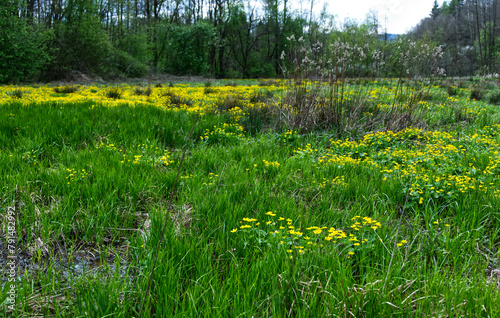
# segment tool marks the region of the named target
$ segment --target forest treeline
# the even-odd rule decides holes
[[[281,77],[284,62],[283,53],[291,49],[290,38],[300,39],[305,47],[314,48],[312,59],[326,61],[332,45],[336,42],[364,48],[377,59],[365,59],[363,68],[358,68],[358,76],[374,75],[370,70],[376,68],[381,76],[397,76],[401,69],[401,56],[406,42],[402,38],[435,46],[442,45],[444,54],[440,62],[450,76],[467,76],[497,72],[498,42],[495,38],[499,31],[497,0],[453,0],[440,6],[436,2],[429,16],[421,21],[410,33],[393,42],[385,32],[376,13],[372,11],[363,22],[345,21],[340,25],[324,11],[320,14],[314,14],[315,0],[310,0],[301,10],[293,9],[289,0],[264,0],[256,1],[226,0],[3,0],[0,9],[0,83],[40,80],[47,81],[66,78],[71,71],[109,77],[139,77],[158,72],[180,75],[200,75],[221,78]]]

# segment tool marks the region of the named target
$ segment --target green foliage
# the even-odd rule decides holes
[[[108,69],[108,70],[116,75],[131,77],[141,77],[146,75],[148,71],[147,65],[139,61],[133,57],[129,53],[119,50],[114,50],[109,56],[106,63],[104,68]]]
[[[446,90],[449,96],[454,96],[458,95],[459,91],[457,87],[452,85],[448,85],[447,87],[446,85]]]
[[[186,98],[172,90],[168,90],[163,93],[163,96],[167,96],[168,98],[166,104],[168,106],[180,107],[185,106],[189,106],[193,105],[193,101],[187,98]],[[169,87],[173,87],[173,83],[172,85],[169,85]]]
[[[67,85],[63,86],[59,86],[53,87],[54,92],[60,94],[70,94],[75,92],[78,90],[78,86],[74,85]]]
[[[150,55],[147,44],[148,40],[147,33],[144,31],[140,32],[134,33],[125,33],[122,38],[118,39],[114,46],[116,51],[121,51],[126,53],[135,60],[140,63],[146,63]]]
[[[484,93],[482,89],[479,87],[473,87],[470,93],[470,99],[473,100],[481,101],[483,98]]]
[[[27,24],[26,20],[20,18],[19,13],[23,7],[23,2],[18,0],[4,2],[0,7],[0,83],[16,83],[22,81],[38,79],[42,69],[50,59],[45,46],[44,41],[50,38],[50,32],[41,31],[34,27]]]
[[[113,87],[109,87],[106,91],[105,93],[107,98],[117,99],[121,98],[122,94],[122,90],[119,87],[115,86]]]
[[[216,107],[219,112],[224,112],[237,107],[242,108],[244,104],[241,97],[235,94],[222,98],[218,98],[216,102]]]
[[[500,90],[496,89],[495,90],[491,90],[487,95],[487,99],[490,104],[499,105],[500,103]]]
[[[21,88],[17,88],[15,89],[11,92],[10,93],[9,95],[13,97],[18,99],[22,99],[24,94],[24,90]]]
[[[165,47],[164,55],[160,57],[162,67],[168,72],[179,74],[183,74],[202,75],[207,74],[210,67],[209,57],[209,53],[215,43],[215,30],[213,26],[204,22],[198,22],[194,24],[186,26],[169,24],[162,24],[158,26],[159,37],[163,40],[156,45]]]
[[[137,86],[136,88],[135,86],[134,93],[137,95],[141,95],[150,96],[152,92],[152,89],[150,87],[146,88],[144,88]]]
[[[96,74],[105,74],[107,59],[110,54],[112,47],[108,37],[101,27],[100,22],[97,16],[90,14],[81,15],[75,14],[70,21],[62,21],[54,26],[54,37],[50,44],[54,58],[48,68],[46,76],[49,78],[59,78],[67,76],[69,70],[77,70],[85,73]]]
[[[244,130],[252,134],[255,134],[264,131],[266,127],[275,126],[273,127],[276,131],[280,129],[279,124],[281,124],[276,122],[276,115],[275,113],[277,110],[267,106],[255,106],[257,107],[252,107],[245,110],[245,114],[241,121],[241,125],[243,126]]]
[[[190,96],[194,87],[179,86],[155,88],[151,95],[159,98],[157,103],[122,103],[105,99],[74,102],[76,96],[91,91],[82,86],[77,93],[54,102],[29,101],[41,92],[25,86],[23,100],[13,99],[7,93],[0,109],[0,175],[3,185],[0,197],[4,211],[15,206],[17,228],[24,238],[17,243],[19,264],[32,264],[19,269],[16,316],[137,316],[145,296],[150,297],[143,317],[273,317],[350,316],[363,317],[452,316],[500,316],[497,272],[499,213],[498,153],[500,132],[497,107],[458,96],[449,100],[445,88],[432,87],[433,93],[445,96],[445,101],[424,102],[429,120],[442,119],[443,125],[401,130],[374,129],[358,138],[335,138],[329,130],[304,134],[294,131],[268,131],[256,128],[264,119],[255,114],[255,125],[245,126],[245,116],[205,112],[200,116],[178,108],[166,108],[164,90]],[[384,105],[395,92],[396,81],[374,86],[370,93],[374,105]],[[255,88],[263,93],[239,99],[242,104],[265,102],[272,87]],[[469,118],[467,125],[447,120],[456,105]],[[51,307],[38,307],[28,301],[50,296]],[[155,263],[151,289],[146,295],[146,285]],[[156,264],[154,256],[159,241],[163,239]],[[203,108],[215,106],[205,95]],[[6,287],[0,291],[0,300],[6,301]],[[124,96],[138,98],[121,86]],[[202,95],[203,85],[198,85],[197,95]],[[192,139],[188,135],[196,119]],[[165,236],[161,236],[164,221],[166,225]],[[0,315],[9,316],[3,306]],[[221,92],[228,88],[211,86]]]

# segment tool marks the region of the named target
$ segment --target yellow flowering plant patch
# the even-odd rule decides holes
[[[313,253],[335,252],[339,255],[345,255],[350,258],[357,251],[371,248],[374,243],[378,242],[378,236],[374,233],[383,225],[376,220],[369,217],[356,216],[352,218],[352,224],[348,227],[342,228],[310,226],[304,229],[295,227],[292,219],[277,216],[277,212],[270,211],[265,214],[267,218],[260,220],[253,218],[243,218],[240,222],[240,226],[229,231],[233,234],[237,236],[238,243],[243,243],[241,248],[260,253],[275,252],[279,250],[286,252],[290,257]]]

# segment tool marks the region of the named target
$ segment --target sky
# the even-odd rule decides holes
[[[335,15],[335,22],[342,23],[347,18],[358,20],[358,22],[363,22],[371,9],[378,13],[380,26],[383,28],[387,20],[387,33],[400,34],[406,33],[422,19],[429,16],[435,0],[314,0],[314,5],[313,11],[318,15],[326,2],[329,13]],[[302,1],[302,9],[309,10],[311,0],[295,0],[294,8],[300,9],[300,4]],[[445,0],[438,0],[440,7]]]

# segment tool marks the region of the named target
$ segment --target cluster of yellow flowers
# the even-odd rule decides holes
[[[167,166],[175,162],[171,158],[171,153],[166,149],[164,149],[162,154],[160,149],[155,145],[138,144],[134,150],[140,152],[140,154],[130,154],[122,149],[113,144],[101,143],[96,148],[106,150],[117,152],[121,154],[122,158],[123,159],[119,162],[123,164],[130,163],[134,165],[143,164],[147,164],[153,166]]]
[[[355,253],[356,249],[367,243],[374,240],[374,232],[382,226],[380,222],[369,217],[356,216],[351,219],[355,222],[348,227],[341,229],[323,226],[324,227],[312,226],[308,227],[303,230],[294,226],[293,219],[282,217],[277,217],[276,211],[269,211],[265,213],[268,219],[259,221],[257,218],[243,218],[239,227],[231,230],[231,233],[241,232],[245,239],[256,239],[254,245],[264,244],[269,247],[283,246],[288,254],[296,251],[297,256],[308,252],[331,247],[338,247],[342,246],[342,250],[346,251],[348,258]]]
[[[88,176],[88,172],[84,169],[82,169],[79,171],[73,168],[67,168],[66,171],[70,173],[69,174],[66,178],[67,180],[67,184],[70,184],[71,182],[75,182],[83,179]]]
[[[212,131],[207,128],[203,136],[200,136],[201,140],[210,143],[234,141],[244,140],[245,138],[243,134],[243,126],[236,124],[228,124],[224,123],[221,127],[214,126]]]
[[[279,162],[275,161],[276,162],[271,162],[264,160],[262,160],[264,164],[265,167],[268,168],[278,168],[282,165]]]
[[[24,104],[52,102],[63,105],[90,101],[100,105],[110,107],[122,105],[138,106],[143,105],[154,105],[164,109],[183,110],[202,114],[208,111],[216,109],[219,100],[231,95],[237,95],[246,108],[262,107],[262,103],[251,103],[251,96],[258,94],[263,88],[257,85],[223,86],[217,87],[217,94],[207,94],[203,85],[177,84],[173,87],[151,87],[149,95],[136,93],[139,87],[126,84],[121,84],[115,87],[118,94],[113,98],[108,95],[109,87],[97,85],[83,85],[75,86],[76,91],[69,93],[54,93],[54,87],[49,84],[40,86],[36,85],[23,87],[22,98],[17,98],[13,92],[19,89],[13,85],[0,87],[0,102],[16,101]],[[237,121],[243,115],[243,111],[239,108],[230,110]],[[272,93],[282,90],[282,85],[265,87],[265,91]],[[172,101],[174,95],[177,101]]]
[[[408,193],[413,201],[423,204],[425,197],[452,199],[458,196],[472,191],[485,193],[495,190],[497,186],[497,181],[494,177],[500,170],[500,144],[497,139],[500,134],[499,124],[491,127],[486,127],[481,131],[469,136],[465,135],[455,136],[448,132],[438,131],[426,131],[414,128],[409,128],[399,132],[378,132],[367,134],[360,140],[331,140],[331,147],[316,159],[318,164],[334,164],[340,167],[347,166],[363,166],[372,169],[378,169],[383,176],[383,181],[393,178],[405,180],[409,183]],[[296,153],[304,153],[304,149],[299,148]]]
[[[319,184],[320,189],[321,188],[325,188],[327,186],[331,186],[343,189],[345,189],[348,185],[345,180],[345,176],[337,176],[331,180],[327,180],[325,177]],[[315,181],[311,181],[315,184],[317,182]]]
[[[206,182],[202,183],[203,185],[208,186],[213,185],[214,178],[220,177],[219,176],[218,174],[210,173],[209,174],[208,178],[209,182],[208,183]]]

